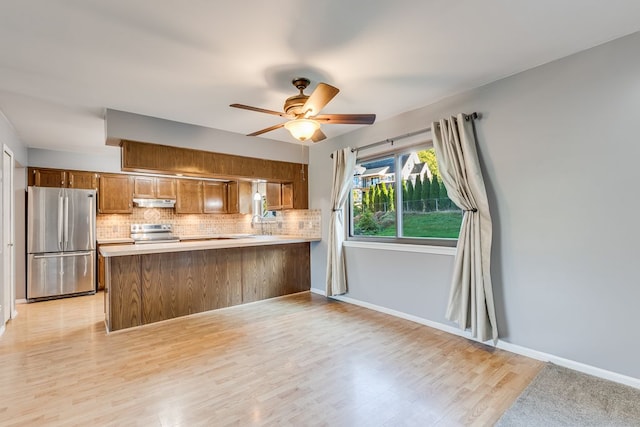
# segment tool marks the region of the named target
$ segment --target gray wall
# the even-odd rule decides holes
[[[221,153],[233,154],[242,156],[299,163],[308,163],[308,149],[296,143],[283,142],[257,137],[250,137],[236,133],[141,115],[108,109],[106,113],[106,135],[108,140],[128,139],[165,145],[186,147]]]
[[[328,221],[331,174],[330,152],[340,146],[359,146],[428,126],[431,121],[459,112],[481,112],[483,117],[476,124],[478,143],[494,221],[494,239],[492,272],[501,340],[635,378],[640,378],[640,343],[638,329],[640,322],[640,282],[636,267],[640,229],[636,220],[640,207],[637,185],[640,180],[640,141],[633,133],[640,117],[640,33],[635,34],[490,84],[310,148],[310,208],[323,210],[323,239]],[[452,264],[448,256],[347,248],[349,297],[445,324],[444,315]],[[312,288],[324,291],[326,248],[324,242],[312,248]]]
[[[0,111],[0,144],[6,144],[11,150],[14,156],[14,160],[23,166],[27,164],[27,149],[26,147],[19,138],[13,127],[2,111]]]
[[[36,167],[43,167],[60,169],[83,170],[102,172],[121,172],[121,152],[120,147],[106,147],[97,154],[60,151],[35,148],[28,148],[29,166]]]
[[[26,187],[25,176],[25,170],[23,166],[27,164],[27,159],[28,155],[26,146],[22,143],[11,124],[1,111],[0,113],[0,145],[6,144],[13,154],[15,167],[14,174],[14,211],[15,231],[14,235],[15,265],[15,277],[16,299],[24,299],[26,291],[26,281],[25,258],[26,247],[25,226],[25,191]]]

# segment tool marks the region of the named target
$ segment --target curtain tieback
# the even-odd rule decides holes
[[[342,209],[332,209],[333,212],[337,212],[342,211]]]
[[[473,209],[465,210],[465,212],[476,212],[479,210],[476,208],[471,208]]]

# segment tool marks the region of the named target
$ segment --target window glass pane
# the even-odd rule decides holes
[[[402,237],[449,238],[458,238],[462,217],[462,212],[448,197],[447,192],[440,178],[434,148],[424,150],[418,150],[401,156],[403,168],[402,173],[403,198],[402,211]]]
[[[359,162],[354,173],[351,203],[352,211],[351,236],[391,237],[396,238],[458,238],[463,213],[449,198],[439,175],[434,149],[426,146],[409,152],[405,150],[378,158]],[[400,218],[402,226],[398,227],[397,218]]]
[[[352,202],[353,226],[352,235],[361,236],[396,236],[395,185],[395,157],[391,156],[360,163],[356,167],[354,175],[354,185],[352,193]]]

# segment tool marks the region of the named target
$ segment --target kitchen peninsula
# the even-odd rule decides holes
[[[208,240],[200,240],[140,245],[115,245],[102,247],[100,251],[105,260],[105,310],[107,331],[114,331],[196,313],[309,290],[310,286],[310,242],[321,239],[292,236],[240,236],[215,236]]]

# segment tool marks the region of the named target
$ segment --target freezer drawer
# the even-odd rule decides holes
[[[43,298],[95,291],[95,251],[85,251],[84,252],[35,254],[28,254],[27,279],[27,299]]]

